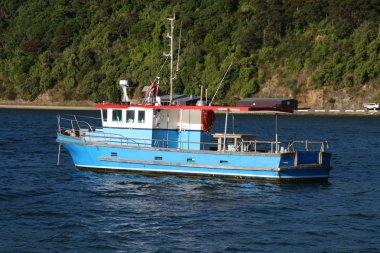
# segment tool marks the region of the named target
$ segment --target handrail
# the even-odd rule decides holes
[[[81,118],[97,120],[101,120],[101,118],[89,117],[85,116],[71,115],[65,114],[63,115],[72,116],[72,118],[70,118],[62,117],[61,115],[57,115],[57,119],[59,120],[59,128],[61,125],[61,123],[65,122],[69,122],[73,130],[80,130],[81,128],[81,123],[85,124],[88,128],[92,130],[97,127],[92,125],[91,124],[84,120],[81,120]],[[99,127],[101,127],[101,124],[99,124]],[[76,128],[74,125],[75,122]]]
[[[68,116],[73,118],[67,118],[57,114],[57,122],[58,132],[62,134],[74,135],[81,138],[86,142],[100,142],[112,144],[117,144],[129,146],[148,147],[159,147],[166,148],[171,146],[180,149],[192,149],[188,146],[196,145],[198,150],[201,148],[205,150],[209,148],[213,150],[217,150],[218,144],[217,142],[197,142],[177,140],[157,139],[131,138],[115,133],[107,133],[101,130],[102,126],[100,125],[97,127],[84,120],[79,119],[82,118],[88,118],[94,120],[101,120],[101,118],[89,117],[85,116],[69,115]],[[295,152],[297,150],[312,150],[324,152],[328,149],[328,141],[285,141],[281,142],[271,141],[259,141],[255,139],[253,140],[241,140],[235,145],[234,145],[232,150],[228,150],[226,151],[239,152],[237,151],[244,152],[291,153]],[[313,149],[311,148],[316,145],[320,145],[318,149]],[[281,149],[275,149],[277,144]],[[226,142],[225,145],[226,145],[232,142]],[[87,128],[81,128],[81,126],[85,126]],[[262,149],[265,145],[266,149]]]
[[[76,117],[91,119],[102,120],[102,118],[98,117],[94,117],[83,115],[67,114],[63,114],[59,115],[59,116],[63,115],[61,116]]]

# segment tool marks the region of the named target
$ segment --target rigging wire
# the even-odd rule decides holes
[[[177,61],[176,72],[180,71],[179,70],[179,66],[180,52],[181,41],[182,29],[182,23],[181,21],[180,28],[179,42],[178,49]]]
[[[209,105],[210,107],[212,104],[212,103],[214,100],[219,90],[221,85],[230,69],[231,65],[232,67],[233,62],[232,60],[228,68],[219,84],[215,93]]]
[[[171,55],[167,55],[165,61],[164,62],[161,66],[156,76],[155,75],[155,79],[152,81],[150,82],[153,83],[160,74],[163,68],[166,63],[166,62],[170,56]]]

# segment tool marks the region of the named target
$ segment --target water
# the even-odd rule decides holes
[[[7,252],[318,252],[380,252],[380,218],[380,191],[378,185],[380,174],[380,117],[296,116],[281,116],[279,131],[281,139],[301,139],[328,140],[333,154],[332,164],[334,168],[329,184],[299,184],[281,185],[253,182],[228,182],[216,179],[191,179],[175,177],[146,177],[139,175],[96,174],[75,169],[67,153],[62,153],[60,167],[55,167],[58,147],[55,141],[56,119],[57,111],[9,110],[0,110],[0,252]],[[274,117],[235,116],[235,122],[242,122],[234,130],[241,132],[252,130],[261,140],[274,136]],[[86,115],[97,116],[97,112],[80,112]],[[224,128],[221,123],[217,128]]]

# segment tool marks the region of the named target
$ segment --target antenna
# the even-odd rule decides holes
[[[178,50],[177,61],[176,72],[180,71],[179,70],[179,66],[180,52],[181,39],[182,29],[182,22],[181,20],[180,29],[179,42],[178,46]]]
[[[226,76],[229,71],[229,70],[232,65],[233,61],[232,60],[228,68],[219,84],[215,93],[211,101],[210,102],[209,106],[211,106],[213,101],[214,101],[215,98],[217,94],[222,83]]]

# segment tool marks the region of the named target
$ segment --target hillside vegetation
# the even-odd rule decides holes
[[[201,83],[208,89],[208,94],[214,94],[229,64],[233,64],[217,97],[219,101],[233,103],[235,99],[259,95],[267,84],[273,81],[296,97],[308,90],[327,88],[334,90],[346,89],[357,90],[366,85],[374,87],[373,99],[380,99],[379,87],[380,79],[380,6],[377,0],[181,0],[177,1],[161,0],[146,1],[110,0],[0,0],[0,97],[9,100],[19,98],[32,101],[45,92],[52,91],[61,99],[91,100],[97,102],[106,100],[117,102],[120,98],[120,90],[117,84],[119,79],[129,79],[135,88],[131,90],[137,97],[143,85],[148,85],[155,77],[165,60],[163,52],[169,52],[169,41],[166,36],[171,24],[165,19],[174,12],[176,16],[175,43],[177,48],[180,28],[182,23],[182,33],[179,70],[174,81],[175,93],[199,95]],[[161,71],[161,90],[168,92],[169,64]]]

